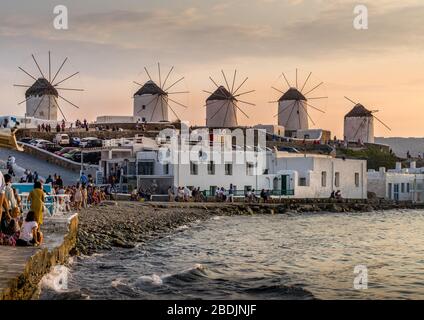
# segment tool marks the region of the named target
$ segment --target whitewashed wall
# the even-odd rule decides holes
[[[309,156],[305,157],[295,157],[279,158],[277,161],[276,171],[279,175],[282,171],[293,170],[298,174],[294,176],[295,190],[295,198],[329,198],[332,191],[340,190],[343,198],[356,199],[365,199],[367,196],[367,186],[366,161],[358,160],[345,160],[328,157],[314,157]],[[335,173],[340,172],[340,184],[337,188],[335,184]],[[322,186],[322,172],[326,172],[326,187]],[[355,173],[359,173],[359,186],[355,186]],[[299,186],[300,178],[306,178],[306,186]]]
[[[147,94],[145,95],[136,95],[134,98],[134,109],[133,116],[143,119],[147,122],[154,122],[169,121],[168,108],[167,102],[167,97],[162,98],[161,100],[160,96]],[[143,104],[146,107],[143,111]]]
[[[349,117],[344,119],[344,135],[347,141],[356,142],[360,139],[363,143],[374,143],[374,117]]]
[[[206,102],[206,126],[211,127],[235,127],[238,125],[237,118],[237,111],[235,106],[231,103],[226,100],[212,100]]]
[[[43,96],[32,96],[27,100],[26,105],[26,110],[27,116],[32,117],[48,120],[58,120],[58,109],[56,101],[54,96],[50,95],[45,95]],[[50,118],[49,115],[49,100],[50,102]],[[40,103],[40,102],[41,100],[44,100]],[[41,105],[38,107],[39,103]]]
[[[284,126],[286,130],[304,130],[309,129],[309,123],[307,113],[307,106],[304,101],[299,101],[292,107],[293,101],[289,100],[279,101],[279,106],[278,110],[279,114],[278,119],[278,123],[280,126]],[[293,112],[291,111],[293,107]]]

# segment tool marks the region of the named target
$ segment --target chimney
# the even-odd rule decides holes
[[[386,173],[386,168],[384,167],[380,167],[379,169],[379,173],[383,175],[384,174]]]
[[[412,161],[410,164],[410,169],[416,169],[416,161]]]
[[[396,162],[396,171],[401,171],[402,169],[402,163],[400,162]]]

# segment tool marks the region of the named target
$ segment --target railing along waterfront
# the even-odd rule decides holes
[[[271,190],[266,193],[270,196],[278,196],[276,197],[283,196],[294,196],[294,190]],[[260,190],[251,191],[241,190],[234,190],[233,192],[233,196],[236,197],[245,197],[247,196],[249,192],[255,194],[255,196],[260,197],[262,191]],[[207,197],[211,197],[216,196],[216,193],[211,191],[212,190],[205,190],[203,191],[202,192],[203,196]],[[227,189],[224,193],[228,197],[229,193]]]
[[[44,214],[44,217],[51,217],[55,216],[64,215],[71,212],[70,201],[70,195],[46,195],[45,198],[43,214]],[[31,203],[28,199],[30,194],[27,193],[23,193],[19,195],[21,199],[22,209],[25,214],[30,210]]]

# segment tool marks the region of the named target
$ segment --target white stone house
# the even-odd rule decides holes
[[[128,178],[135,183],[134,187],[154,188],[157,193],[165,193],[169,186],[176,187],[183,186],[199,188],[207,194],[214,194],[216,188],[224,187],[227,191],[232,183],[238,196],[243,196],[247,190],[269,190],[274,197],[306,198],[329,198],[332,191],[340,190],[343,198],[356,199],[366,199],[367,193],[366,160],[345,160],[327,156],[308,154],[294,154],[268,149],[246,148],[234,147],[225,153],[218,150],[211,152],[196,149],[182,150],[171,157],[167,157],[167,153],[171,153],[171,147],[168,143],[150,139],[144,137],[142,143],[135,143],[131,146],[119,147],[112,148],[103,152],[100,166],[106,175],[112,168],[125,167],[124,171]]]
[[[402,168],[401,163],[397,163],[395,169],[386,170],[386,168],[382,168],[378,171],[371,170],[367,172],[368,178],[368,191],[375,193],[378,198],[389,200],[402,201],[411,201],[416,203],[420,203],[424,202],[424,168],[416,168],[416,163],[411,161],[410,168]]]

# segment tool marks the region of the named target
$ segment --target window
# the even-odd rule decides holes
[[[401,193],[405,193],[405,183],[401,183]]]
[[[144,117],[142,117],[142,122],[146,122],[146,118]]]
[[[410,183],[408,183],[406,184],[407,188],[407,193],[410,193]]]
[[[146,105],[142,105],[142,110],[145,110],[146,109]]]
[[[190,162],[190,174],[193,175],[198,175],[198,164],[193,162]]]
[[[211,175],[215,175],[215,165],[213,161],[210,161],[208,164],[208,174]]]
[[[142,162],[138,162],[138,174],[141,175],[154,175],[154,162],[148,161],[140,161]]]
[[[323,171],[321,174],[321,181],[322,187],[326,187],[327,185],[327,172]]]
[[[389,183],[388,186],[388,197],[391,201],[392,197],[392,193],[393,187],[392,183]]]
[[[252,163],[247,163],[246,166],[246,175],[250,176],[254,175],[254,164]]]
[[[359,173],[355,173],[355,186],[358,187],[360,186],[360,178]]]
[[[307,185],[306,182],[306,178],[305,177],[301,177],[300,179],[299,177],[299,186],[306,186]]]
[[[225,166],[225,175],[231,176],[233,173],[233,168],[232,163],[226,163]]]
[[[167,163],[163,165],[163,171],[164,175],[169,175],[169,163]]]
[[[335,187],[340,187],[340,172],[336,172],[335,175]]]

